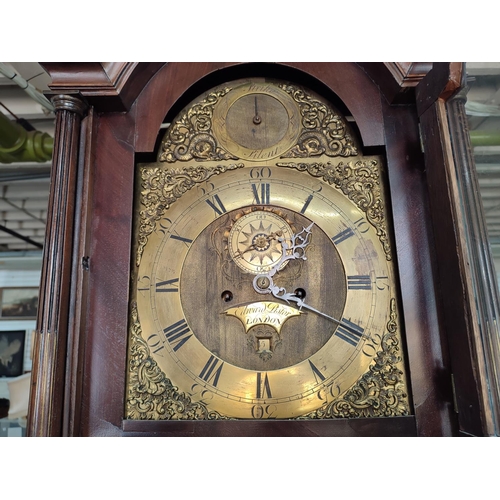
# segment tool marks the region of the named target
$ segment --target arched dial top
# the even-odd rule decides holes
[[[268,160],[278,157],[291,148],[297,141],[301,128],[299,106],[291,96],[277,86],[267,82],[240,84],[221,98],[214,108],[213,130],[214,136],[221,146],[232,154],[239,158],[257,161],[262,160]]]

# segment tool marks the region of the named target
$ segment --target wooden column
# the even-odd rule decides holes
[[[81,120],[86,108],[85,104],[78,98],[68,95],[56,95],[52,99],[56,112],[55,140],[51,176],[51,183],[45,239],[35,343],[34,362],[28,419],[27,436],[62,436],[63,403],[67,348],[68,324],[68,313],[72,298],[70,293],[72,265],[73,239],[75,205]]]
[[[442,322],[445,328],[454,390],[454,403],[461,435],[495,435],[498,431],[499,376],[498,295],[489,251],[484,219],[466,118],[464,94],[456,94],[464,84],[465,70],[462,63],[435,63],[433,69],[417,88],[417,106],[419,110],[435,239],[439,279],[438,288]]]
[[[464,234],[464,261],[467,272],[467,285],[471,310],[471,343],[473,351],[476,375],[481,392],[479,398],[481,402],[485,435],[500,435],[500,335],[498,322],[499,316],[499,297],[497,280],[490,249],[485,219],[470,139],[465,108],[466,98],[465,88],[447,102],[446,106],[455,168],[454,172],[460,211]]]

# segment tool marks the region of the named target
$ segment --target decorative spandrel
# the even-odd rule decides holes
[[[365,213],[367,220],[376,230],[385,252],[387,260],[391,260],[390,244],[386,228],[385,207],[382,198],[380,186],[380,160],[367,158],[348,162],[339,161],[336,165],[330,162],[322,163],[317,162],[311,163],[278,162],[277,165],[281,167],[294,168],[300,171],[306,171],[314,177],[318,177],[339,189]]]
[[[295,146],[280,157],[285,158],[302,158],[317,157],[323,155],[330,157],[342,156],[343,157],[356,156],[358,152],[353,136],[345,119],[335,109],[314,98],[302,89],[292,85],[282,85],[281,87],[297,102],[300,108],[301,121],[303,129]]]
[[[185,110],[181,114],[169,128],[162,143],[158,161],[170,163],[192,161],[208,161],[237,160],[243,158],[228,151],[222,147],[221,142],[233,143],[221,131],[227,120],[231,118],[230,108],[239,104],[239,119],[246,109],[242,100],[249,97],[254,99],[250,104],[254,134],[263,123],[255,99],[269,99],[276,101],[283,100],[282,113],[296,119],[293,135],[295,139],[283,153],[277,156],[284,158],[301,158],[318,157],[324,155],[328,157],[349,157],[358,155],[358,148],[348,123],[342,115],[331,106],[315,98],[302,88],[292,84],[282,84],[250,83],[241,82],[230,87],[226,86],[208,93],[206,97]],[[286,134],[286,130],[280,134],[279,127],[276,133],[276,140],[281,134],[280,141]],[[273,110],[274,114],[279,114],[281,108],[274,106]],[[233,132],[234,140],[238,140],[238,133]],[[236,94],[234,98],[230,98],[232,90]],[[267,136],[275,134],[266,130]],[[271,142],[266,142],[265,146],[272,146]],[[294,108],[297,112],[295,117]]]
[[[169,129],[163,142],[158,161],[173,163],[178,161],[203,160],[232,160],[239,159],[220,149],[212,132],[213,109],[223,96],[229,92],[231,88],[224,88],[215,92],[209,93],[206,98],[195,104],[178,118]]]
[[[186,192],[198,184],[204,183],[214,175],[218,175],[226,171],[244,167],[242,163],[234,164],[207,166],[198,165],[188,166],[178,169],[167,170],[157,167],[141,169],[141,208],[139,216],[138,243],[136,261],[139,266],[143,249],[147,242],[148,237],[155,229],[156,224],[164,215],[170,206]]]
[[[141,327],[138,316],[136,307],[133,303],[130,318],[129,376],[126,415],[126,419],[147,420],[194,420],[207,419],[212,420],[227,419],[216,412],[208,410],[204,403],[192,401],[190,395],[179,391],[165,375],[151,355],[147,342],[143,339]]]
[[[378,350],[374,361],[365,374],[360,378],[356,384],[333,402],[327,403],[317,410],[300,418],[307,419],[379,417],[388,417],[409,415],[410,411],[404,373],[403,353],[398,338],[397,312],[395,299],[391,299],[390,319],[387,325],[385,334],[381,337]]]

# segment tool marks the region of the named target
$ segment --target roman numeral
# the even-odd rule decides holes
[[[260,186],[260,198],[259,196],[257,184],[252,184],[252,189],[254,196],[254,197],[256,204],[266,204],[266,205],[270,203],[270,184],[268,183],[261,183]]]
[[[200,378],[206,382],[211,384],[213,387],[217,387],[221,372],[224,365],[224,362],[220,360],[213,355],[211,355],[203,369],[199,375]]]
[[[372,286],[371,279],[369,275],[361,275],[357,276],[347,276],[348,289],[353,290],[371,290]]]
[[[354,231],[350,228],[347,228],[347,229],[341,232],[335,236],[331,238],[334,244],[337,245],[348,238],[354,235]]]
[[[344,318],[342,320],[342,324],[338,326],[337,330],[335,332],[335,336],[343,340],[353,346],[356,347],[356,346],[363,335],[364,329],[361,327]]]
[[[319,383],[325,380],[325,377],[313,363],[309,360],[308,360],[312,371],[316,380],[316,383]]]
[[[188,326],[185,319],[182,319],[177,322],[171,325],[163,330],[166,336],[167,340],[173,348],[174,353],[183,346],[189,339],[192,335]]]
[[[256,395],[257,399],[272,398],[272,396],[269,382],[267,373],[263,374],[261,372],[257,372],[257,376]]]
[[[313,194],[309,195],[304,204],[301,210],[301,213],[304,214],[313,198]]]
[[[174,279],[158,282],[156,284],[156,292],[178,292],[178,286],[179,278],[174,278]],[[172,285],[171,288],[167,286]]]
[[[171,236],[170,234],[170,238],[176,240],[181,241],[188,244],[192,243],[193,240],[187,238],[172,234]]]
[[[213,197],[213,201],[209,200],[210,199],[205,200],[208,205],[215,211],[215,215],[216,217],[221,215],[224,213],[226,213],[226,209],[223,204],[218,195],[214,195]]]

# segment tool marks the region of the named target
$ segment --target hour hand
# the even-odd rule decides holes
[[[258,293],[265,294],[271,293],[275,296],[279,298],[278,295],[282,289],[274,285],[272,278],[282,266],[285,261],[297,259],[307,260],[305,253],[306,248],[310,242],[311,230],[314,223],[311,223],[307,228],[303,228],[299,233],[292,235],[290,245],[285,240],[283,237],[278,238],[278,242],[280,242],[282,247],[282,256],[272,268],[266,273],[256,275],[253,281],[254,288]]]
[[[311,230],[314,223],[311,223],[307,228],[303,228],[299,233],[292,235],[290,246],[283,237],[278,238],[278,242],[280,242],[282,247],[282,255],[278,262],[273,266],[267,274],[272,277],[282,266],[284,262],[288,260],[299,259],[306,260],[305,251],[310,242]]]

